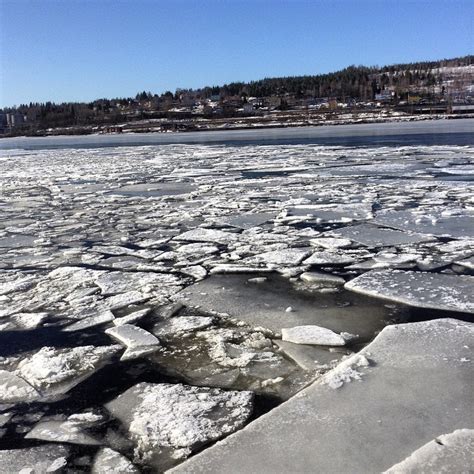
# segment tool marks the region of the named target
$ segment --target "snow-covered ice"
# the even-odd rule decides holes
[[[136,446],[135,459],[138,463],[148,462],[162,469],[168,467],[178,460],[188,457],[194,449],[220,438],[242,427],[248,419],[252,411],[253,401],[253,394],[249,392],[222,391],[218,389],[200,388],[177,384],[157,384],[141,383],[131,388],[107,404],[107,409],[124,424]]]
[[[304,326],[298,326],[290,328],[282,328],[282,340],[298,344],[322,345],[333,346],[344,346],[346,343],[346,339],[342,336],[326,328],[313,325],[308,325]]]
[[[120,346],[112,345],[103,347],[87,346],[81,346],[64,349],[58,349],[51,347],[44,347],[30,357],[22,360],[18,366],[18,375],[40,392],[44,393],[45,397],[56,394],[63,394],[92,374],[105,364],[120,350]]]
[[[164,336],[175,335],[192,331],[202,330],[212,325],[215,318],[202,316],[183,316],[181,317],[176,317],[159,322],[153,327],[153,333],[159,337]]]

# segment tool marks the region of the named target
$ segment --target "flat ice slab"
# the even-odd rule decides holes
[[[366,246],[375,247],[382,247],[396,245],[409,244],[434,240],[432,237],[417,233],[410,233],[402,231],[378,227],[370,224],[362,224],[354,226],[350,226],[335,230],[331,233],[337,236],[343,237]]]
[[[462,275],[439,274],[419,272],[388,270],[379,271],[375,270],[361,275],[345,284],[346,289],[371,296],[383,298],[417,307],[469,313],[474,313],[474,277]]]
[[[295,397],[259,418],[240,431],[199,454],[174,469],[172,473],[250,473],[293,473],[322,472],[343,474],[356,472],[379,473],[388,469],[440,434],[474,425],[474,413],[472,409],[472,381],[474,374],[473,365],[466,359],[473,359],[474,325],[453,319],[440,319],[435,321],[388,326],[360,353],[343,362],[345,370],[353,366],[358,377],[338,388],[333,388],[327,383],[316,382]],[[334,373],[342,372],[336,366]]]
[[[172,336],[181,333],[185,333],[205,329],[213,324],[213,317],[197,316],[183,316],[181,317],[176,317],[158,322],[153,328],[153,333],[160,337]]]
[[[414,474],[422,472],[428,472],[437,473],[442,472],[465,473],[472,472],[474,461],[474,430],[470,429],[461,429],[448,434],[442,435],[431,441],[416,451],[406,459],[386,471],[385,474]]]
[[[291,248],[289,249],[272,251],[260,254],[254,257],[248,258],[245,262],[254,263],[262,263],[280,265],[292,265],[296,266],[306,257],[310,254],[310,250],[306,248],[305,249],[295,248]]]
[[[447,236],[455,238],[474,238],[474,220],[472,215],[448,216],[445,217],[436,212],[434,216],[428,215],[421,217],[410,211],[405,210],[403,211],[390,211],[378,214],[375,221],[380,224],[408,231],[421,232],[428,234],[439,236]]]
[[[65,442],[73,444],[94,445],[99,445],[102,443],[86,432],[81,430],[73,421],[59,421],[53,420],[51,421],[40,422],[31,429],[25,436],[26,439],[35,439],[56,442]]]

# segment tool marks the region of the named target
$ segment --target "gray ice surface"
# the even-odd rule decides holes
[[[467,473],[472,472],[474,463],[474,429],[458,429],[451,433],[441,435],[428,443],[417,450],[404,460],[388,469],[384,474],[413,474],[422,472],[443,473]]]
[[[409,233],[376,226],[367,224],[361,224],[354,226],[350,226],[339,229],[332,232],[334,235],[349,239],[353,241],[367,246],[376,247],[383,247],[421,242],[433,240],[432,237],[417,233]]]
[[[474,276],[456,275],[421,272],[411,272],[396,270],[375,270],[364,274],[346,283],[344,288],[363,294],[423,308],[474,313]]]
[[[305,473],[314,471],[347,474],[356,472],[379,473],[388,469],[437,436],[467,426],[474,426],[474,414],[472,410],[472,364],[466,361],[473,356],[474,325],[451,319],[388,326],[360,353],[340,364],[351,381],[334,390],[328,383],[316,382],[296,396],[253,422],[242,430],[194,457],[170,472],[177,473],[201,472],[212,473],[231,472],[236,473]],[[341,369],[337,367],[326,376],[341,376]],[[361,357],[368,361],[368,365],[363,363]]]

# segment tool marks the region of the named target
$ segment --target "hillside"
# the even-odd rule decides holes
[[[342,70],[326,74],[270,78],[247,82],[236,82],[219,86],[211,86],[195,89],[178,89],[173,93],[169,91],[159,94],[144,91],[131,98],[99,99],[89,103],[32,103],[6,108],[0,111],[0,132],[6,135],[49,133],[48,129],[71,128],[71,133],[91,133],[94,127],[115,127],[120,124],[141,121],[167,121],[170,130],[183,129],[177,121],[187,121],[184,129],[194,129],[196,119],[220,119],[258,116],[276,111],[309,110],[369,109],[381,104],[391,109],[409,104],[423,104],[440,105],[446,108],[451,104],[474,104],[474,55],[456,58],[394,65],[380,67],[350,66]]]

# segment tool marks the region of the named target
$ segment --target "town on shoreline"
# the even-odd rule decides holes
[[[177,132],[309,126],[420,120],[446,118],[474,117],[474,55],[454,59],[387,66],[381,68],[354,66],[329,74],[264,79],[247,83],[236,83],[198,89],[178,89],[173,93],[168,91],[160,95],[144,91],[131,98],[99,99],[89,103],[32,103],[0,109],[0,137],[74,135],[158,132],[162,133]]]

